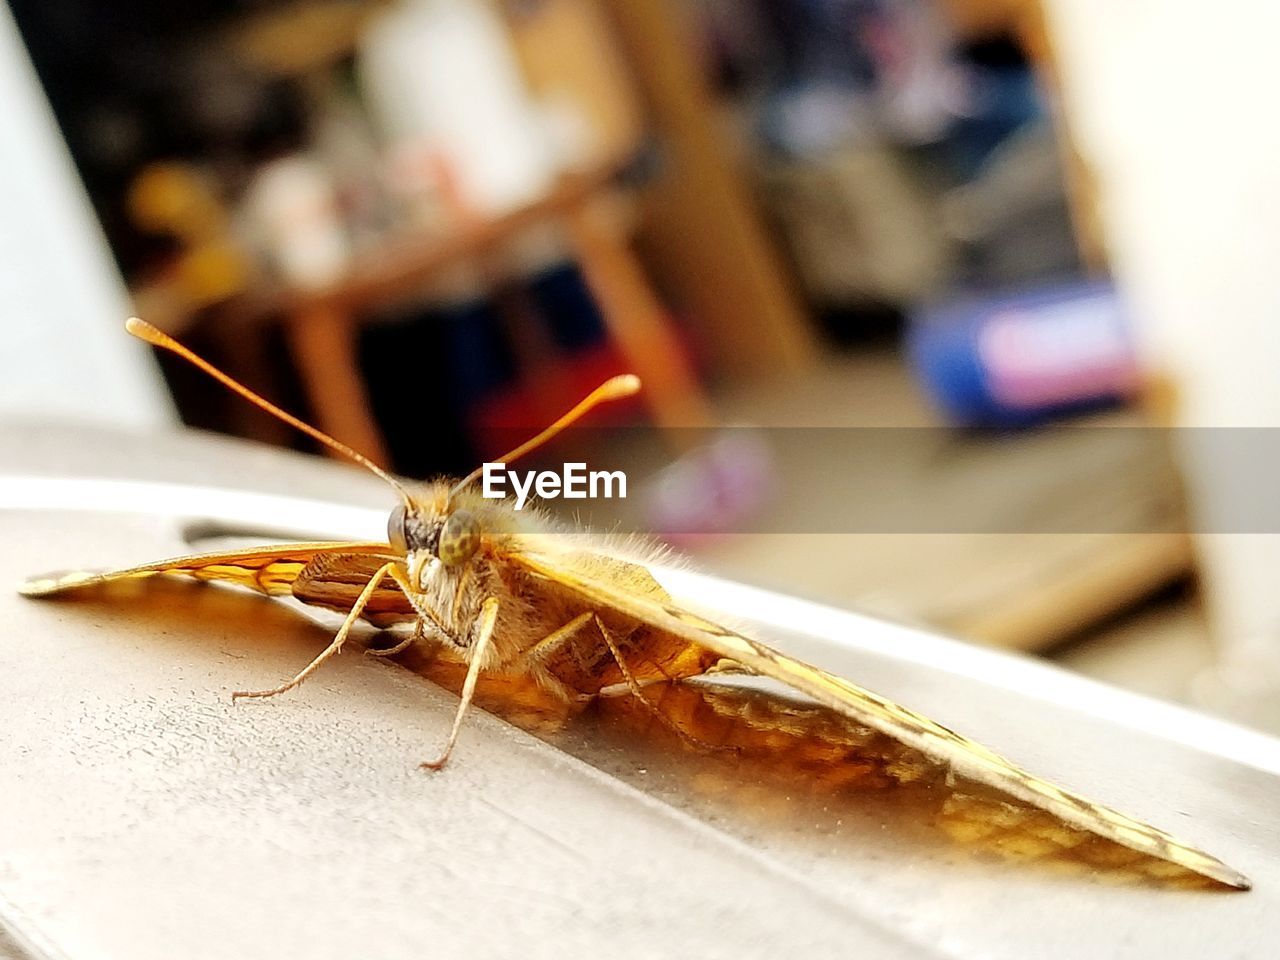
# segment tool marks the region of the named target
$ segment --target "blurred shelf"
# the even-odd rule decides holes
[[[692,20],[694,12],[684,0],[605,0],[663,155],[664,173],[644,191],[645,219],[638,237],[649,263],[682,308],[688,310],[708,333],[708,347],[718,368],[733,375],[762,379],[807,370],[818,354],[816,339],[788,267],[770,236],[753,199],[753,190],[720,124]]]

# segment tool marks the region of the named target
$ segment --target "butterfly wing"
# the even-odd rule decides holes
[[[387,561],[397,558],[387,543],[367,546],[377,548],[377,552],[355,552],[350,549],[361,545],[343,544],[338,550],[317,553],[298,574],[291,587],[292,595],[304,603],[329,609],[342,614],[348,613],[365,587]],[[413,606],[397,584],[392,581],[385,581],[368,597],[361,618],[379,627],[416,620],[418,616]]]
[[[1056,816],[1067,823],[1153,857],[1169,861],[1235,888],[1248,889],[1251,881],[1216,858],[1187,845],[1156,828],[1081,797],[1029,773],[984,746],[882,696],[780,652],[759,641],[704,618],[654,594],[628,592],[603,577],[593,576],[579,564],[548,553],[514,551],[509,558],[529,573],[577,594],[587,605],[632,617],[792,687],[860,724],[890,736],[949,766],[955,773],[987,785]]]
[[[595,611],[610,629],[613,643],[629,667],[631,675],[640,682],[681,679],[704,674],[723,659],[702,645],[652,625],[644,618],[630,616],[620,609],[597,606]],[[610,649],[595,631],[582,631],[537,662],[560,684],[579,695],[590,697],[604,689],[627,681]],[[562,569],[570,568],[587,582],[606,582],[618,593],[668,605],[672,599],[645,565],[598,551],[557,550],[558,563]],[[565,622],[582,612],[582,598],[551,583],[542,583],[536,592],[539,607],[554,622]],[[527,573],[515,567],[513,581],[507,585],[519,595],[525,592]]]
[[[107,572],[74,571],[31,578],[19,587],[21,593],[30,597],[48,597],[120,581],[162,576],[178,576],[197,580],[229,583],[268,596],[294,596],[303,602],[347,613],[363,587],[382,564],[397,557],[387,543],[336,542],[273,545],[234,551],[185,556]],[[365,611],[365,618],[379,626],[413,617],[413,609],[395,584],[377,589]]]

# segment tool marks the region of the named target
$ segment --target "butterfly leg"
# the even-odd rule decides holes
[[[592,621],[596,615],[590,612],[584,612],[550,633],[520,655],[510,669],[511,673],[521,673],[542,662],[576,634],[584,626]]]
[[[500,602],[494,597],[489,597],[483,602],[477,622],[476,638],[470,650],[470,660],[459,704],[447,742],[439,757],[431,761],[424,761],[421,765],[424,769],[439,770],[446,763],[457,741],[463,719],[472,701],[476,685],[496,623]]]
[[[366,655],[382,658],[391,658],[401,653],[421,640],[426,639],[421,627],[422,621],[420,618],[416,623],[412,634],[399,642],[389,647],[369,647],[364,650]]]
[[[415,621],[411,635],[390,647],[380,648],[370,647],[365,649],[365,653],[370,656],[385,658],[393,657],[403,652],[416,644],[425,644],[429,639],[432,645],[430,649],[436,649],[445,638],[443,634],[430,618],[420,615]],[[434,629],[435,636],[429,637],[427,631],[428,622]]]
[[[651,714],[686,744],[702,751],[721,750],[737,752],[738,748],[732,745],[714,744],[708,743],[690,735],[677,724],[646,696],[641,685],[629,668],[611,632],[598,615],[593,615],[597,626],[621,672],[630,691],[645,707]]]
[[[451,631],[447,628],[441,615],[428,604],[420,591],[415,589],[408,575],[398,567],[393,567],[390,571],[390,575],[401,589],[419,615],[419,627],[425,619],[430,622],[442,636],[456,643]]]
[[[426,639],[426,635],[423,627],[424,618],[419,617],[415,622],[413,630],[409,636],[389,647],[367,647],[364,651],[366,655],[381,658],[391,658],[403,652],[410,647]]]
[[[325,661],[340,651],[351,629],[358,619],[382,580],[394,570],[394,563],[386,563],[376,572],[361,592],[329,646],[291,680],[273,689],[258,691],[237,691],[232,694],[232,699],[247,698],[265,698],[283,693],[299,685]]]

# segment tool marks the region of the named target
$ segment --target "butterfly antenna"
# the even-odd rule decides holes
[[[221,383],[262,409],[314,439],[366,468],[389,484],[407,501],[409,497],[405,488],[388,473],[363,455],[285,411],[241,384],[151,324],[134,316],[126,321],[125,327],[130,334],[153,345],[167,350],[183,358]]]
[[[495,462],[507,464],[541,446],[580,419],[599,404],[631,396],[641,390],[641,381],[636,375],[627,374],[614,377],[599,386],[569,411],[537,435],[506,454]],[[480,477],[484,471],[482,465],[457,483],[450,491],[450,497]]]

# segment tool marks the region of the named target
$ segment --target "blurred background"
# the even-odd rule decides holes
[[[634,486],[612,521],[649,529],[689,550],[701,567],[739,579],[1047,657],[1119,684],[1280,730],[1280,558],[1267,443],[1280,418],[1280,290],[1272,264],[1280,125],[1269,97],[1280,76],[1269,47],[1280,13],[1240,0],[1203,10],[1139,0],[216,0],[10,0],[0,11],[0,311],[5,323],[0,412],[10,424],[78,423],[125,433],[186,425],[315,454],[307,439],[120,332],[122,317],[136,311],[255,389],[377,460],[415,477],[464,472],[552,419],[608,375],[633,370],[647,390],[552,451],[556,459],[590,450],[628,468]]]

